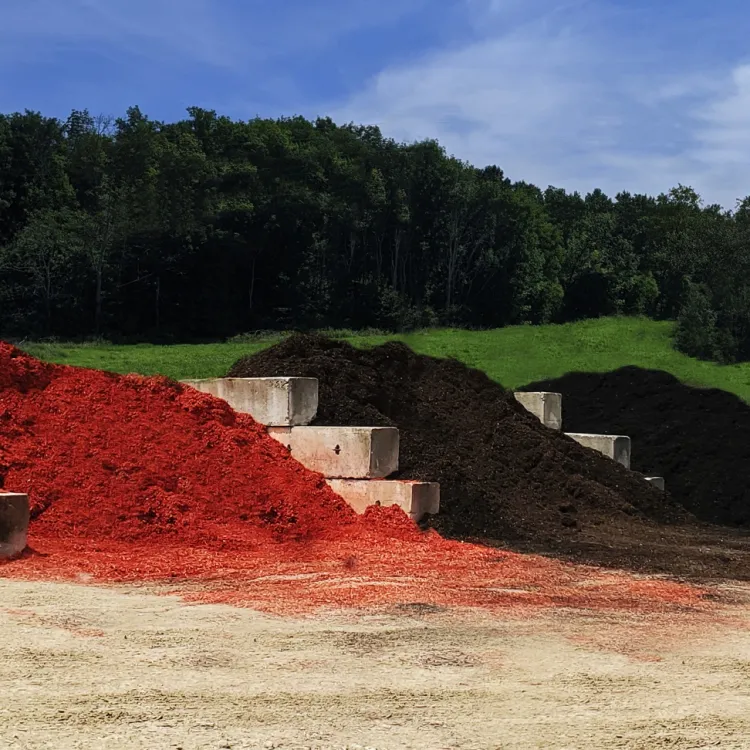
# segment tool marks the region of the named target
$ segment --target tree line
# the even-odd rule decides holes
[[[676,345],[688,354],[725,361],[750,359],[750,199],[740,200],[733,212],[704,203],[692,188],[679,186],[657,197],[622,192],[611,198],[598,189],[586,195],[509,180],[498,166],[478,168],[449,156],[434,139],[405,145],[385,137],[376,126],[338,125],[328,118],[236,121],[204,109],[190,108],[181,122],[158,122],[134,107],[119,119],[74,110],[65,121],[29,111],[0,116],[0,334],[12,338],[105,336],[114,340],[190,341],[222,338],[251,330],[373,327],[397,331],[439,325],[489,328],[522,323],[539,324],[618,314],[677,320]]]

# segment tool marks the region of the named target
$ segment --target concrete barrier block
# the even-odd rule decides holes
[[[383,507],[397,505],[415,521],[419,521],[427,514],[437,514],[439,510],[440,487],[438,483],[403,480],[370,480],[328,479],[328,483],[335,493],[339,495],[358,513],[364,513],[367,507],[379,505]]]
[[[250,414],[258,423],[269,426],[288,426],[307,425],[315,418],[318,406],[318,380],[314,378],[288,377],[270,377],[266,378],[220,378],[180,381],[184,384],[224,400],[237,412]]]
[[[531,413],[535,415],[544,425],[551,429],[560,430],[562,427],[562,394],[550,392],[515,392],[514,395],[517,401]]]
[[[267,426],[267,433],[272,437],[287,447],[291,452],[291,437],[292,427],[276,426]]]
[[[663,492],[666,491],[665,485],[665,481],[663,477],[645,477],[646,481],[653,485],[655,487]]]
[[[387,427],[300,426],[289,428],[270,427],[268,431],[270,435],[287,446],[295,459],[309,469],[321,473],[327,478],[360,479],[384,478],[398,470],[399,434],[397,428]]]
[[[621,464],[629,469],[631,456],[631,441],[629,437],[617,435],[606,435],[575,433],[564,433],[568,436],[583,446],[597,451]]]
[[[293,428],[288,426],[267,426],[267,433],[272,437],[285,445],[291,451],[291,447],[290,437]]]
[[[30,516],[30,511],[28,495],[21,493],[6,492],[0,491],[0,557],[10,557],[23,551],[27,544],[27,538]]]

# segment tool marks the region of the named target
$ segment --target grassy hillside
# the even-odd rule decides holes
[[[574,370],[604,372],[629,364],[668,371],[687,383],[721,388],[733,392],[750,402],[750,364],[723,366],[696,361],[674,351],[671,344],[671,324],[640,319],[601,319],[559,326],[516,327],[484,332],[470,332],[455,330],[439,330],[392,337],[403,341],[418,352],[436,356],[452,356],[483,370],[507,387],[516,387],[532,381],[555,377]],[[176,379],[221,376],[238,357],[273,344],[279,338],[266,338],[244,343],[163,346],[143,345],[132,346],[36,344],[23,347],[30,353],[48,361],[110,370],[122,373],[163,374]],[[385,336],[339,334],[356,345],[378,344],[386,340]]]

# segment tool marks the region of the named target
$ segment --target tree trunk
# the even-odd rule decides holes
[[[248,308],[252,313],[254,302],[254,293],[256,278],[256,255],[254,254],[252,259],[251,268],[251,275],[249,288],[248,293],[248,299],[249,303]]]
[[[156,282],[155,295],[155,314],[156,330],[158,331],[160,327],[160,276],[157,276]]]
[[[399,275],[400,252],[402,236],[401,231],[397,229],[394,236],[394,241],[392,261],[392,286],[395,291],[398,291],[399,283]]]
[[[95,310],[95,332],[98,337],[100,335],[102,326],[102,283],[103,271],[100,265],[96,270],[96,287]]]
[[[49,336],[52,332],[52,327],[51,323],[52,319],[52,304],[51,306],[53,284],[52,280],[51,271],[48,264],[46,264],[44,278],[44,283],[43,287],[44,291],[45,323],[46,334]]]

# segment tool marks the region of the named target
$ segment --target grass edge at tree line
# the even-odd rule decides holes
[[[401,340],[419,353],[442,357],[451,356],[481,370],[510,389],[538,380],[557,377],[572,371],[605,372],[627,365],[668,371],[690,385],[719,388],[734,393],[750,403],[750,363],[726,366],[695,360],[676,351],[672,343],[673,322],[657,322],[643,318],[602,318],[561,325],[518,326],[486,331],[446,329],[395,335],[336,331],[331,333],[358,346],[375,345],[388,340]],[[159,374],[176,379],[200,378],[222,376],[236,359],[271,345],[284,334],[271,334],[243,340],[209,344],[156,346],[147,344],[132,345],[44,343],[25,343],[22,349],[46,361],[113,371],[118,373]]]

